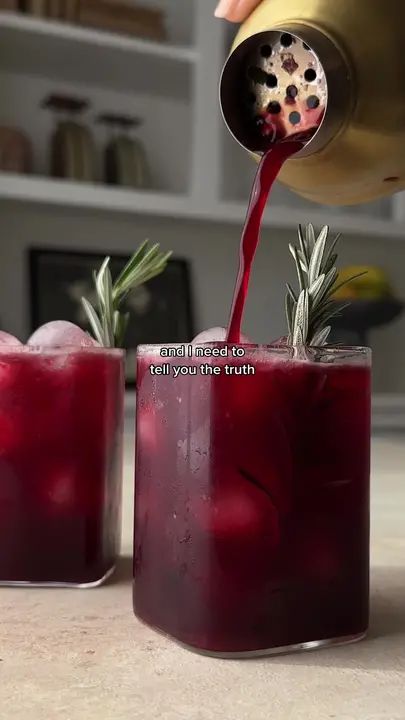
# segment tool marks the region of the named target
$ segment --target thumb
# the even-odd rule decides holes
[[[215,17],[224,18],[233,22],[243,22],[258,5],[260,4],[261,0],[220,0],[217,8],[215,12]]]

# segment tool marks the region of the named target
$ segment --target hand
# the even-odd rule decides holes
[[[243,22],[260,3],[262,0],[220,0],[217,8],[215,12],[216,17],[224,18],[232,22]]]

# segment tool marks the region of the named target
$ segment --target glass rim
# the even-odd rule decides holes
[[[293,346],[274,343],[275,344],[245,343],[231,343],[224,341],[213,341],[209,342],[197,343],[192,342],[186,343],[158,343],[154,344],[150,343],[137,345],[137,354],[143,354],[154,353],[159,349],[174,349],[187,348],[190,346],[194,348],[209,347],[217,347],[221,348],[228,347],[238,347],[250,349],[252,351],[284,352],[293,350]],[[372,349],[366,346],[354,345],[355,346],[335,344],[337,345],[313,346],[304,346],[307,351],[321,352],[326,354],[339,356],[348,354],[370,356],[372,353]]]
[[[0,355],[4,354],[31,355],[42,355],[83,354],[110,355],[118,357],[124,357],[126,350],[118,348],[110,348],[98,346],[59,345],[51,346],[35,345],[5,344],[0,346]]]

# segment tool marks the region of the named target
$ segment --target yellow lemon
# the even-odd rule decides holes
[[[371,266],[348,266],[340,271],[336,282],[336,286],[347,281],[352,277],[361,273],[365,273],[361,277],[357,277],[344,286],[337,289],[333,296],[336,299],[341,300],[368,299],[372,300],[379,299],[392,295],[392,289],[388,278],[384,271],[377,267]]]

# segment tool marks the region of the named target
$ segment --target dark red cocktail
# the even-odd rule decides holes
[[[123,410],[123,355],[122,351],[97,348],[81,348],[39,349],[26,346],[10,347],[0,347],[0,583],[58,584],[85,585],[99,584],[114,568],[120,542],[121,508]]]
[[[349,348],[310,350],[306,360],[297,360],[292,348],[246,346],[244,360],[212,358],[207,362],[224,367],[220,376],[201,375],[197,358],[162,360],[158,346],[139,349],[136,480],[135,567],[134,607],[137,617],[191,647],[219,655],[254,653],[348,641],[363,637],[368,625],[370,374],[369,350]],[[197,375],[178,376],[150,375],[150,366],[164,363],[196,367]],[[225,375],[224,364],[249,364],[255,368],[255,375]]]

